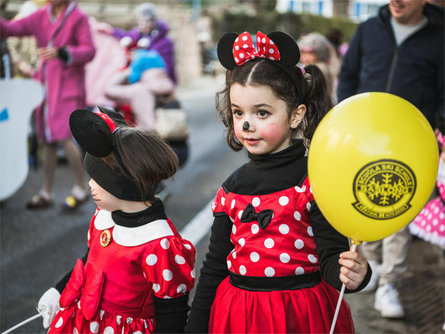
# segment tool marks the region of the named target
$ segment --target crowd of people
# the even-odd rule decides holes
[[[226,33],[218,40],[218,60],[227,71],[225,86],[217,95],[217,111],[226,128],[227,144],[234,151],[247,150],[249,161],[234,171],[221,185],[212,204],[213,222],[208,250],[189,313],[189,293],[194,287],[196,249],[180,236],[157,195],[163,180],[170,178],[187,159],[187,137],[172,142],[156,133],[156,109],[161,104],[175,102],[176,74],[174,45],[168,34],[168,23],[158,18],[156,6],[145,2],[136,8],[137,26],[127,32],[103,22],[94,22],[79,9],[75,1],[49,0],[25,15],[9,21],[0,18],[2,37],[34,36],[36,58],[27,65],[21,60],[15,64],[22,75],[35,77],[44,86],[44,101],[35,111],[35,130],[43,147],[43,185],[25,206],[29,209],[46,209],[54,204],[53,187],[58,148],[62,147],[74,174],[74,185],[60,206],[65,210],[74,210],[91,198],[98,204],[88,232],[88,251],[69,273],[45,292],[39,300],[38,309],[49,333],[84,332],[130,333],[175,332],[203,333],[208,332],[328,332],[335,313],[339,291],[344,284],[347,293],[375,291],[375,308],[384,318],[404,318],[405,312],[397,291],[401,277],[405,272],[412,233],[445,249],[445,179],[444,36],[444,9],[419,0],[392,0],[373,17],[360,24],[350,41],[344,41],[340,31],[334,28],[326,35],[314,31],[301,34],[297,40],[285,33]],[[348,240],[330,225],[316,203],[307,174],[307,152],[316,127],[326,113],[336,104],[356,94],[370,91],[388,92],[408,100],[422,112],[435,131],[441,154],[436,191],[427,205],[411,224],[383,240],[362,244],[358,251],[350,247]],[[106,82],[99,98],[108,105],[90,105],[86,99],[87,64],[106,50],[99,46],[96,33],[118,43],[120,52]],[[343,300],[334,332],[354,332],[354,324],[348,304]],[[87,188],[85,170],[90,178]]]

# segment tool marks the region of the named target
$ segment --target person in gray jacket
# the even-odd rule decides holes
[[[359,93],[376,91],[390,93],[406,99],[418,108],[425,116],[433,128],[440,128],[443,132],[445,124],[444,95],[444,10],[423,0],[391,0],[389,4],[380,8],[378,15],[360,24],[350,43],[349,49],[343,60],[339,77],[337,96],[339,101]],[[395,288],[398,280],[407,268],[407,256],[411,237],[406,227],[398,232],[382,240],[363,244],[362,248],[374,272],[372,279],[364,290],[372,291],[378,286],[375,297],[375,308],[386,318],[404,318],[404,311]]]

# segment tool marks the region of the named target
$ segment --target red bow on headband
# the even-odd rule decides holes
[[[238,66],[243,64],[248,61],[254,58],[267,58],[274,61],[280,61],[280,54],[277,47],[273,41],[267,36],[261,32],[257,32],[256,38],[257,42],[257,49],[255,50],[251,36],[248,32],[244,32],[237,37],[233,45],[233,56],[235,61]]]

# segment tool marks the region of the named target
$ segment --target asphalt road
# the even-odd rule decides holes
[[[25,209],[25,202],[40,189],[42,170],[31,170],[23,186],[11,197],[1,205],[1,259],[0,263],[1,277],[0,287],[1,315],[1,332],[37,313],[36,306],[41,295],[73,267],[76,259],[84,255],[86,248],[86,237],[90,220],[95,208],[94,201],[89,201],[73,213],[65,213],[60,210],[59,204],[68,193],[72,184],[69,166],[61,163],[56,171],[55,190],[56,206],[45,210],[31,211]],[[191,134],[189,139],[190,153],[189,160],[185,165],[167,185],[170,195],[165,203],[166,211],[180,231],[205,207],[210,211],[208,204],[225,178],[238,166],[245,161],[246,154],[232,152],[225,143],[222,124],[217,119],[214,106],[214,95],[222,81],[209,77],[183,87],[178,88],[177,96],[186,110]],[[36,320],[13,333],[43,333],[40,320]],[[197,240],[198,255],[197,262],[202,263],[202,257],[206,251],[208,237],[203,233],[203,239]]]
[[[67,164],[61,164],[56,173],[55,192],[56,206],[42,211],[29,211],[24,209],[25,203],[40,187],[42,170],[30,171],[26,182],[12,197],[2,204],[0,211],[0,238],[1,246],[0,273],[0,331],[2,332],[37,313],[36,306],[41,295],[64,275],[86,251],[86,236],[90,219],[95,209],[94,203],[90,201],[73,213],[63,213],[57,206],[71,188],[71,174]],[[190,237],[194,239],[198,252],[196,265],[198,274],[208,246],[208,221],[211,217],[209,203],[224,179],[238,166],[246,160],[246,154],[232,152],[225,143],[223,126],[217,119],[214,106],[214,94],[221,85],[221,77],[216,80],[207,76],[178,89],[178,96],[187,112],[190,129],[190,157],[188,162],[167,185],[170,193],[166,203],[166,211],[181,232],[191,223],[196,227]],[[409,270],[401,279],[401,299],[407,315],[403,320],[385,320],[373,309],[374,293],[345,295],[346,300],[350,303],[357,333],[443,333],[441,328],[444,321],[445,289],[445,261],[441,250],[421,240],[415,240],[411,249]],[[40,318],[18,329],[13,333],[44,333]]]

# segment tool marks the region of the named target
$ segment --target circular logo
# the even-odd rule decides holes
[[[100,244],[103,248],[104,247],[108,246],[111,241],[111,232],[107,229],[102,232],[100,236]]]
[[[360,169],[356,175],[353,182],[353,191],[356,201],[352,204],[354,208],[362,214],[373,219],[382,220],[390,219],[399,216],[405,212],[411,207],[410,202],[414,195],[416,188],[416,178],[411,168],[402,162],[395,160],[379,160],[367,164]]]

